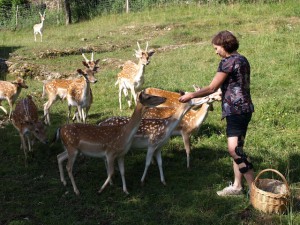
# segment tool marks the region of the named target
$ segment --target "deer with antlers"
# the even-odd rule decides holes
[[[138,64],[135,63],[131,61],[126,61],[121,72],[117,75],[117,81],[114,85],[119,85],[119,102],[120,110],[122,110],[122,91],[130,108],[132,104],[131,99],[128,95],[128,90],[130,90],[131,94],[131,95],[134,99],[135,104],[136,102],[136,93],[141,90],[144,83],[144,76],[145,66],[149,64],[150,62],[150,57],[156,52],[152,49],[148,51],[148,42],[147,42],[145,51],[141,49],[139,44],[137,41],[138,49],[139,50],[135,50],[135,55],[137,59],[138,57]]]
[[[56,138],[60,137],[65,150],[65,151],[57,155],[58,163],[60,174],[60,178],[63,184],[66,185],[66,181],[64,177],[62,164],[64,160],[69,159],[66,168],[73,187],[74,192],[79,196],[79,191],[76,185],[72,172],[74,163],[79,152],[89,156],[104,158],[107,163],[107,172],[108,176],[106,180],[99,191],[101,193],[109,183],[111,183],[114,170],[114,161],[117,159],[122,181],[123,190],[127,195],[128,193],[125,180],[124,157],[130,148],[133,138],[137,131],[143,115],[149,107],[154,107],[164,102],[166,98],[144,94],[143,90],[138,96],[137,104],[133,113],[128,123],[123,126],[100,126],[88,124],[69,124],[62,127],[57,131]]]
[[[77,107],[77,111],[79,116],[80,121],[84,122],[85,124],[86,120],[86,116],[87,112],[83,110],[90,107],[91,99],[92,93],[91,95],[91,90],[90,83],[94,83],[98,82],[94,75],[95,72],[89,69],[88,69],[84,71],[80,69],[76,70],[81,76],[82,74],[82,78],[72,82],[68,87],[67,92],[67,96],[66,96],[68,103],[68,121],[67,121],[69,124],[69,120],[71,111],[71,107],[73,106]]]
[[[75,78],[73,79],[57,79],[50,81],[43,81],[43,97],[48,96],[48,100],[44,105],[44,107],[45,123],[50,125],[50,113],[49,115],[50,108],[54,102],[58,99],[64,100],[67,96],[67,91],[70,85],[74,82],[76,83],[82,79],[80,78]],[[86,61],[82,61],[83,65],[87,68],[86,69],[85,73],[89,71],[89,73],[93,72],[94,74],[98,72],[99,68],[98,64],[100,60],[99,59],[95,61],[94,60],[94,55],[92,52],[91,60],[89,60],[82,52],[82,55],[85,60]],[[87,118],[88,112],[89,110],[93,101],[92,91],[90,89],[89,94],[91,95],[87,97],[89,101],[86,105],[86,111],[85,115]],[[80,121],[78,112],[75,112],[73,119],[77,118],[77,121]],[[77,87],[80,89],[80,86]]]
[[[40,13],[42,12],[39,12],[40,17],[41,21],[41,23],[36,24],[33,26],[34,34],[34,39],[36,43],[36,35],[39,34],[40,34],[41,40],[42,43],[42,38],[43,34],[42,33],[43,25],[45,18],[45,12],[46,12],[45,10],[43,14]]]
[[[19,101],[16,105],[15,109],[12,114],[12,123],[19,133],[21,140],[21,149],[23,149],[25,157],[25,165],[27,165],[27,151],[32,151],[32,146],[35,138],[39,140],[40,142],[45,144],[49,141],[47,141],[46,129],[43,123],[43,119],[39,120],[38,115],[38,110],[31,96],[26,96],[28,97]]]
[[[0,108],[6,113],[4,114],[8,114],[6,109],[1,105],[1,103],[3,100],[7,100],[10,108],[9,113],[9,119],[11,119],[11,117],[13,106],[20,93],[22,89],[23,88],[27,89],[28,87],[25,82],[25,80],[19,77],[17,79],[11,82],[7,81],[0,81]]]

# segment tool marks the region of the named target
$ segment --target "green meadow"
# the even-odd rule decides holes
[[[55,72],[66,75],[74,74],[78,68],[83,69],[81,51],[85,52],[88,58],[93,50],[95,59],[100,59],[100,71],[96,74],[98,82],[92,86],[94,101],[89,112],[88,123],[95,124],[99,121],[114,116],[130,116],[134,109],[129,109],[123,98],[123,111],[119,111],[118,88],[115,84],[117,74],[122,70],[118,67],[127,60],[136,61],[134,54],[138,41],[143,49],[149,41],[149,47],[157,50],[145,70],[145,88],[154,87],[172,91],[184,90],[193,91],[193,84],[204,86],[209,84],[217,69],[220,58],[215,53],[211,43],[212,36],[221,30],[229,30],[235,33],[240,42],[239,52],[247,57],[251,65],[251,91],[255,109],[248,131],[245,146],[245,150],[251,158],[255,168],[255,174],[264,169],[270,168],[280,171],[287,179],[291,193],[290,204],[285,215],[264,214],[253,208],[247,195],[236,197],[220,197],[215,193],[226,186],[233,179],[232,162],[227,151],[227,144],[225,130],[225,121],[221,119],[221,108],[219,102],[214,103],[214,111],[210,112],[206,120],[197,133],[192,136],[191,169],[186,169],[186,155],[181,137],[172,137],[162,150],[163,165],[167,186],[160,184],[159,173],[156,163],[150,166],[145,185],[141,186],[140,179],[144,170],[146,151],[129,151],[125,158],[126,181],[129,195],[123,194],[120,173],[115,170],[114,185],[107,187],[103,193],[97,194],[107,176],[103,159],[78,156],[74,166],[74,177],[81,194],[76,197],[65,169],[67,185],[63,185],[60,180],[56,156],[64,150],[60,142],[50,145],[36,143],[28,161],[28,167],[24,166],[24,154],[20,147],[20,139],[18,133],[4,113],[0,110],[0,224],[6,225],[48,224],[95,224],[108,225],[131,224],[144,225],[168,224],[172,225],[211,224],[260,224],[300,224],[300,151],[299,146],[300,74],[300,9],[298,1],[288,0],[268,3],[202,4],[194,4],[170,5],[127,14],[113,14],[96,17],[90,20],[65,26],[49,22],[56,18],[49,12],[44,23],[43,42],[34,42],[32,25],[21,29],[0,31],[0,57],[20,65],[34,65],[46,71]],[[29,88],[21,91],[19,99],[31,94],[43,117],[43,105],[47,100],[42,98],[42,77],[34,74],[25,78]],[[51,108],[50,115],[52,124],[46,128],[50,141],[53,137],[57,128],[66,123],[68,107],[66,101],[57,101]],[[1,79],[14,80],[18,73],[1,75]],[[266,173],[263,177],[281,179],[276,174]],[[8,103],[3,101],[2,105],[8,110]]]

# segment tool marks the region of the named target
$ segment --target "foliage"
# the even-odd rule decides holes
[[[226,149],[225,122],[220,120],[220,104],[214,104],[214,108],[201,128],[192,138],[191,170],[186,170],[186,161],[183,143],[180,137],[172,138],[162,149],[163,165],[167,183],[165,187],[160,183],[157,165],[151,165],[145,186],[141,187],[139,182],[145,163],[145,151],[129,152],[125,158],[126,180],[130,195],[126,197],[122,191],[120,173],[115,172],[114,185],[109,187],[99,196],[97,192],[106,177],[105,163],[101,159],[79,156],[74,165],[74,176],[82,195],[76,197],[66,173],[67,185],[63,186],[59,178],[56,155],[63,151],[61,144],[45,145],[36,143],[27,168],[24,167],[24,155],[20,148],[20,140],[17,132],[4,114],[0,110],[0,162],[0,224],[183,224],[300,224],[300,209],[299,186],[300,182],[299,97],[300,52],[299,47],[300,23],[298,3],[292,0],[278,3],[232,4],[189,4],[163,6],[129,14],[109,14],[96,17],[90,20],[66,26],[57,26],[51,17],[47,19],[42,43],[34,42],[31,27],[12,31],[8,30],[0,32],[0,57],[22,64],[35,64],[49,71],[72,74],[78,68],[82,68],[81,49],[89,56],[91,51],[95,48],[95,58],[100,60],[100,70],[97,76],[99,82],[92,86],[94,101],[89,114],[88,123],[95,124],[100,120],[113,116],[130,116],[133,110],[126,108],[120,112],[118,106],[118,91],[115,83],[120,64],[128,60],[136,60],[133,55],[138,40],[143,48],[147,40],[156,51],[145,71],[145,87],[151,86],[174,91],[178,89],[192,91],[192,84],[203,86],[209,83],[215,72],[220,59],[215,55],[210,43],[211,37],[218,31],[226,29],[233,31],[240,40],[240,53],[246,55],[251,64],[251,92],[256,109],[247,134],[245,148],[255,166],[256,173],[266,168],[273,168],[284,174],[288,181],[292,191],[291,205],[286,215],[268,215],[258,212],[250,206],[247,195],[235,198],[221,198],[216,195],[216,191],[224,187],[232,178],[231,160]],[[65,101],[57,101],[50,110],[53,125],[48,127],[49,139],[52,139],[56,129],[65,123],[67,107]],[[27,79],[29,88],[21,92],[21,97],[32,94],[41,114],[46,99],[42,99],[42,82],[37,79]],[[47,55],[46,53],[60,51],[61,55]],[[8,74],[4,79],[13,80],[15,75]],[[7,108],[7,102],[3,100],[2,105]],[[273,178],[272,174],[266,175]]]

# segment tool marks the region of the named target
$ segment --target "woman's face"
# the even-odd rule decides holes
[[[225,58],[230,55],[227,53],[229,52],[226,52],[224,48],[222,46],[216,45],[213,44],[213,48],[215,49],[215,53],[219,55],[220,57]]]

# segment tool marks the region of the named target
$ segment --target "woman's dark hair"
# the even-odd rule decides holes
[[[213,37],[212,42],[212,44],[220,46],[222,46],[226,52],[231,53],[235,51],[239,48],[239,42],[235,36],[229,31],[225,30],[226,31],[221,31]]]

